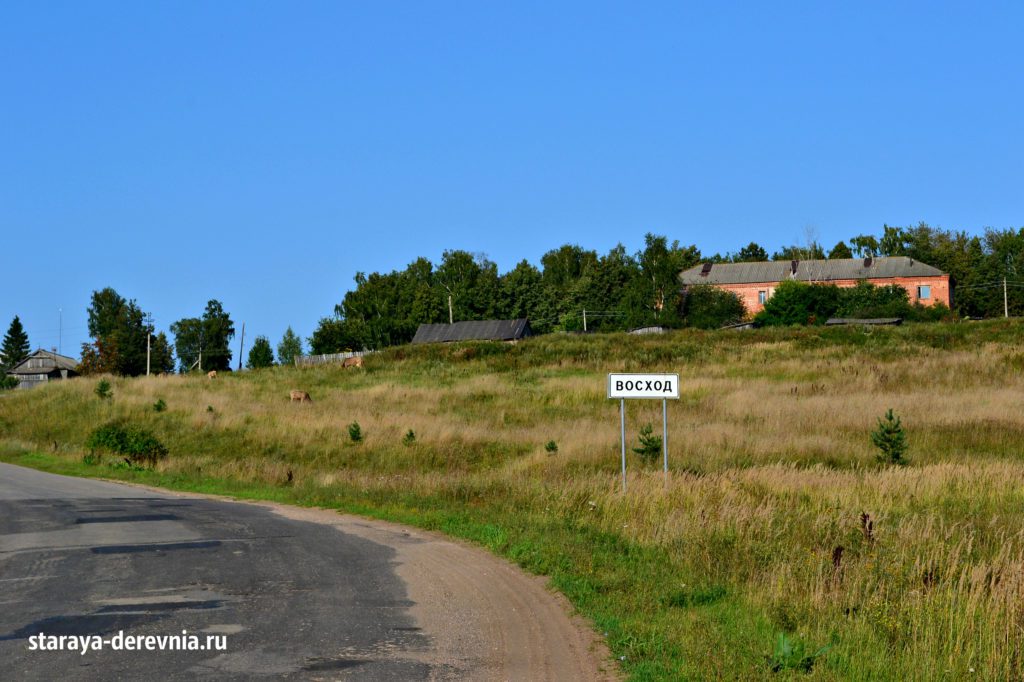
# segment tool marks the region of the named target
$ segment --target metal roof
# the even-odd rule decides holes
[[[907,257],[900,256],[868,259],[842,259],[702,264],[684,271],[678,276],[682,285],[705,284],[733,284],[771,282],[778,282],[790,279],[808,282],[824,282],[836,280],[936,276],[946,274],[934,267]]]
[[[449,342],[471,340],[516,340],[532,334],[527,319],[507,320],[465,321],[452,324],[421,324],[411,343]]]
[[[72,358],[41,349],[37,349],[23,360],[8,371],[8,374],[37,374],[46,373],[55,369],[60,369],[72,371],[76,370],[79,362]],[[53,365],[39,368],[27,368],[29,360],[43,358],[53,361]]]

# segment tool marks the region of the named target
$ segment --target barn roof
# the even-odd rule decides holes
[[[465,321],[452,324],[421,324],[411,343],[449,342],[471,340],[515,340],[531,335],[530,327],[527,319],[507,320]]]
[[[41,349],[37,349],[15,366],[8,370],[8,374],[36,374],[45,373],[40,370],[51,371],[55,369],[60,369],[72,371],[76,370],[78,362],[72,358]],[[51,360],[53,364],[48,363],[48,367],[28,369],[29,360],[41,358]]]
[[[810,282],[825,282],[835,280],[933,276],[940,276],[945,273],[936,268],[911,258],[901,256],[858,259],[841,259],[712,264],[706,263],[684,271],[678,276],[682,285],[705,284],[731,284],[777,282],[789,279]]]

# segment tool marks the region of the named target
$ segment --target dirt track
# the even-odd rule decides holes
[[[441,535],[394,524],[345,515],[330,511],[266,504],[287,518],[331,525],[341,531],[396,549],[396,571],[407,585],[415,619],[434,644],[426,659],[435,671],[450,666],[462,671],[460,679],[489,680],[618,680],[607,649],[584,619],[570,615],[572,609],[565,598],[546,589],[544,578],[527,575],[509,563],[480,549],[458,543]]]

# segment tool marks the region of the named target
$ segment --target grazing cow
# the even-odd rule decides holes
[[[345,370],[351,367],[359,368],[363,368],[363,360],[361,356],[356,356],[345,359],[342,366]]]
[[[310,395],[306,392],[297,390],[292,390],[290,393],[290,398],[291,402],[312,402]]]
[[[207,375],[208,379],[212,380],[217,378],[217,372],[216,370],[212,370],[207,373]]]

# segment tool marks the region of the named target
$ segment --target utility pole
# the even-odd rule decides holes
[[[583,312],[583,331],[587,333],[587,323],[586,310],[584,307]]]
[[[241,371],[242,367],[242,360],[244,345],[245,324],[243,321],[240,340],[240,346],[238,364],[238,371]]]
[[[151,354],[151,333],[147,332],[147,363],[146,376],[150,376]]]
[[[58,350],[58,354],[62,354],[62,308],[58,308],[59,316],[59,335]]]
[[[449,323],[450,325],[453,324],[453,314],[452,297],[452,293],[450,289],[446,284],[442,284],[448,292]]]
[[[1008,307],[1007,284],[1007,280],[1004,276],[1003,282],[1004,304],[1004,317],[1008,318]]]

